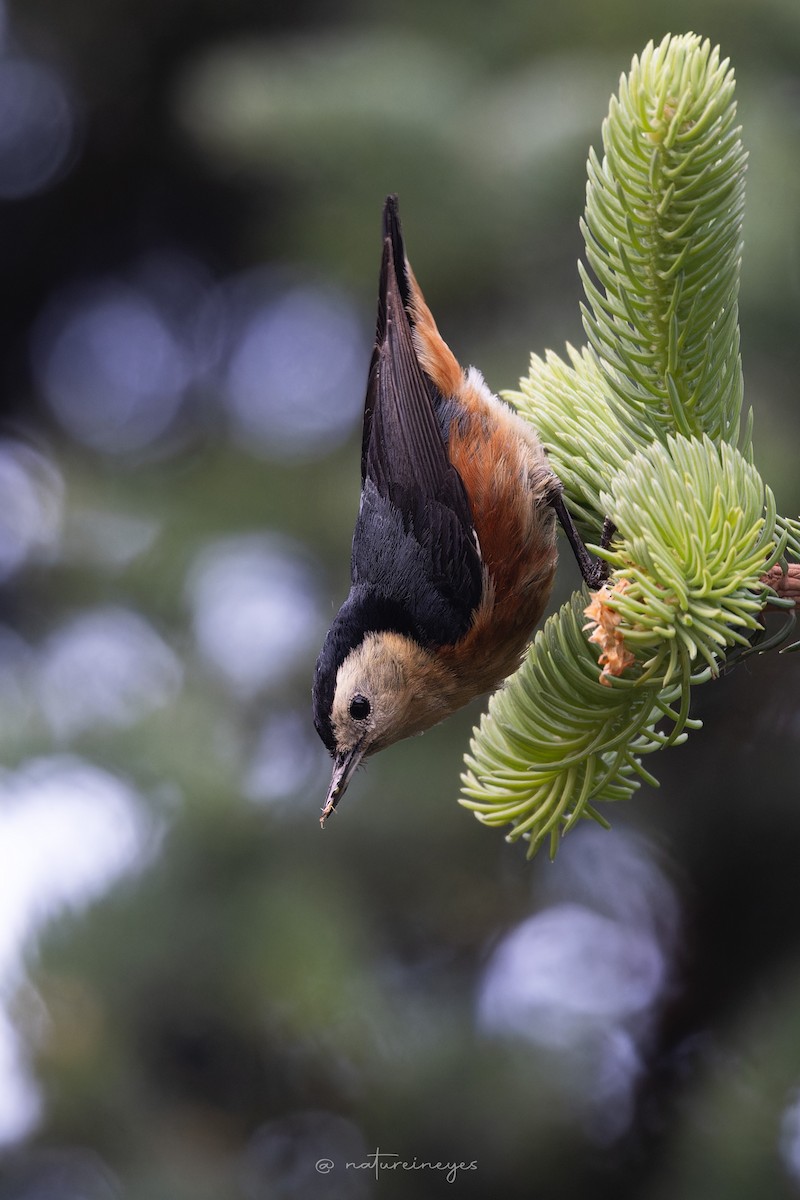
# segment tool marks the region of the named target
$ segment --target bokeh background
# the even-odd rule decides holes
[[[461,360],[480,365],[494,390],[515,386],[531,352],[582,341],[577,270],[586,158],[621,72],[648,39],[692,28],[719,42],[734,61],[750,162],[741,314],[747,399],[755,408],[757,461],[785,513],[799,513],[800,9],[795,0],[561,0],[407,0],[403,5],[305,0],[4,0],[0,19],[0,1200],[364,1200],[371,1197],[779,1198],[800,1192],[800,784],[800,660],[756,657],[696,696],[705,728],[654,765],[663,783],[612,814],[613,832],[586,827],[568,836],[555,863],[526,858],[456,805],[461,757],[481,706],[383,755],[358,777],[324,835],[317,824],[329,766],[309,720],[310,673],[328,621],[347,591],[349,544],[357,504],[359,425],[374,317],[382,197],[398,190],[412,261],[443,331]],[[377,1150],[406,1160],[466,1163],[449,1183],[443,1170],[353,1170]],[[553,607],[577,584],[565,560]]]

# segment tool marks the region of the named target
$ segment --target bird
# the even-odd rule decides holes
[[[406,256],[396,194],[384,203],[376,337],[368,374],[361,453],[361,498],[352,543],[350,591],[327,632],[316,664],[312,690],[314,724],[334,763],[320,822],[323,828],[360,764],[370,755],[435,725],[480,694],[496,689],[517,667],[551,594],[557,563],[556,518],[562,522],[587,585],[597,589],[607,574],[607,564],[587,552],[565,505],[560,482],[532,425],[492,393],[476,367],[463,370],[440,334]]]

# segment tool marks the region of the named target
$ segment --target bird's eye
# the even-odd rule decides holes
[[[349,712],[351,717],[355,720],[362,720],[369,716],[371,709],[370,701],[364,696],[360,694],[356,694],[352,699],[349,706]]]

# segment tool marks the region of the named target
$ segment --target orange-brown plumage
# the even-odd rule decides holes
[[[566,524],[574,546],[577,537],[561,500],[561,489],[534,430],[491,393],[476,368],[464,372],[441,336],[405,256],[395,197],[389,197],[384,212],[384,239],[375,348],[369,374],[362,445],[362,496],[353,542],[351,591],[330,629],[318,661],[314,684],[315,726],[334,757],[334,770],[322,820],[333,810],[357,765],[365,756],[435,724],[479,694],[493,688],[514,671],[549,598],[556,567],[556,512]]]
[[[463,480],[471,505],[475,527],[487,575],[487,587],[469,632],[451,647],[443,649],[442,659],[456,669],[467,669],[478,690],[489,690],[515,669],[525,646],[544,609],[552,588],[557,560],[555,516],[549,502],[558,484],[547,467],[539,441],[530,437],[517,418],[502,409],[494,398],[469,395],[478,390],[473,386],[464,388],[467,395],[457,433],[452,426],[448,454]]]
[[[449,425],[448,456],[464,484],[489,583],[469,632],[451,647],[442,648],[441,660],[455,669],[476,669],[478,662],[484,663],[482,691],[494,686],[514,669],[532,630],[539,621],[551,590],[556,567],[555,515],[549,503],[560,486],[548,464],[542,446],[532,429],[490,393],[478,371],[464,371],[441,336],[409,265],[408,272],[414,341],[420,365],[443,396],[453,401],[459,412]]]

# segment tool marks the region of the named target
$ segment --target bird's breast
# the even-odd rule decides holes
[[[469,631],[450,651],[453,668],[480,676],[487,690],[516,669],[526,644],[550,597],[557,561],[555,515],[549,502],[555,481],[543,448],[534,431],[489,391],[478,372],[468,372],[459,399],[459,417],[451,421],[448,436],[448,456],[460,475],[468,496],[485,570],[484,594]]]

